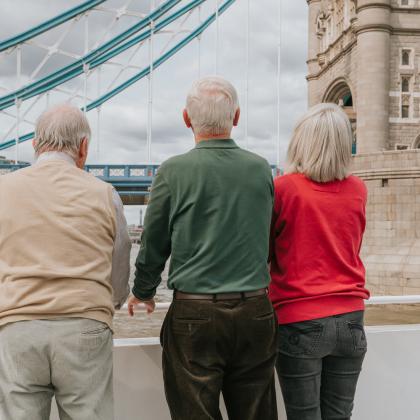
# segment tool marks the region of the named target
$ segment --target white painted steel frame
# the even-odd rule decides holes
[[[159,33],[167,33],[165,32],[173,33],[173,35],[171,39],[167,45],[166,45],[161,54],[161,59],[162,57],[163,51],[167,48],[169,44],[174,38],[176,34],[183,32],[191,33],[191,31],[181,30],[182,27],[185,22],[188,18],[198,6],[202,4],[202,3],[207,0],[194,0],[198,3],[196,7],[189,9],[189,13],[182,23],[179,29],[175,31],[165,31],[161,29],[160,28]],[[131,59],[136,53],[144,41],[138,41],[141,43],[133,54],[128,63],[128,65]],[[117,79],[122,72],[127,66],[127,64],[124,64],[119,74],[114,81]],[[67,93],[63,91],[63,90],[56,87],[54,90],[64,93]],[[115,64],[110,61],[106,62],[102,63],[104,64]],[[71,98],[78,96],[76,91],[76,94],[73,94]],[[229,0],[230,4],[236,0]],[[78,88],[79,90],[82,85],[83,85],[83,81]],[[28,139],[29,139],[28,135],[24,136]],[[148,70],[147,75],[150,71],[150,67],[149,66],[149,72]],[[39,97],[38,98],[42,97],[42,92]],[[7,114],[4,110],[0,112],[2,112]],[[108,94],[110,88],[108,88]],[[135,45],[136,44],[132,44],[131,46]],[[93,107],[100,106],[98,105],[97,105]],[[166,26],[164,24],[163,28]],[[147,38],[151,37],[149,35]],[[195,3],[193,2],[189,4]],[[179,15],[179,17],[181,16],[183,15]],[[132,66],[130,67],[134,67],[136,66]],[[89,111],[89,107],[88,105],[88,109]],[[125,49],[122,50],[125,51]],[[176,12],[175,15],[177,14]],[[151,32],[150,30],[149,33]],[[98,66],[93,66],[96,67]],[[88,76],[89,78],[89,73]],[[106,93],[105,96],[107,95]],[[29,134],[32,135],[34,134]]]
[[[248,135],[249,113],[249,46],[250,24],[250,0],[247,0],[247,23],[246,46],[246,105],[245,128],[245,150],[248,150]]]
[[[279,24],[278,47],[278,117],[277,115],[278,120],[278,124],[277,145],[277,165],[281,164],[280,163],[280,142],[281,136],[280,131],[281,127],[280,123],[281,115],[281,111],[280,107],[281,103],[281,40],[282,42],[281,31],[282,26],[281,23],[282,11],[281,4],[281,0],[279,0]]]
[[[97,109],[97,131],[98,129],[97,136],[97,145],[96,160],[96,164],[99,164],[99,160],[100,140],[100,115],[101,107],[100,105]],[[101,66],[99,66],[98,69],[98,97],[100,97],[100,90],[101,70]]]
[[[24,43],[34,46],[47,49],[48,53],[37,68],[31,75],[29,82],[34,78],[52,55],[57,53],[75,58],[80,57],[58,49],[59,45],[70,32],[78,21],[85,15],[84,54],[89,53],[89,14],[91,10],[105,11],[115,13],[116,16],[104,33],[91,49],[96,49],[102,44],[112,28],[121,16],[127,15],[142,17],[145,15],[127,12],[127,8],[133,0],[128,0],[124,6],[120,9],[112,9],[100,6],[92,9],[74,18],[72,23],[64,32],[57,42],[52,48],[32,41],[27,41]],[[153,95],[153,42],[154,32],[152,29],[149,41],[149,60],[151,69],[149,77],[149,93],[147,146],[148,152],[148,162],[151,163],[152,127]],[[68,92],[58,87],[54,88],[47,92],[47,108],[49,105],[49,99],[51,90],[61,93],[68,94],[71,100],[76,97],[83,98],[84,104],[84,112],[86,115],[87,109],[87,103],[89,99],[87,92],[88,79],[95,70],[89,71],[89,64],[83,65],[84,75],[84,79],[76,89],[72,92]],[[132,60],[144,42],[141,42],[130,58],[127,63],[120,64],[113,61],[109,61],[103,64],[120,66],[121,70],[106,91],[110,91],[112,87],[125,69],[130,68],[136,68],[142,70],[142,68],[137,66],[131,65]],[[195,9],[193,9],[187,15],[178,29],[170,30],[162,30],[158,33],[172,33],[173,35],[171,39],[162,51],[161,55],[178,33],[190,33],[191,31],[181,29]],[[98,107],[98,135],[97,154],[96,161],[99,162],[100,115],[100,107]],[[18,161],[18,144],[19,124],[16,124],[16,164]],[[0,58],[0,63],[11,53],[7,50],[3,57]],[[199,20],[201,23],[201,4],[198,8]],[[83,85],[84,91],[83,96],[77,94]],[[20,64],[20,50],[21,44],[18,47],[18,59]],[[151,0],[151,10],[154,11],[154,0]],[[98,85],[100,78],[100,65],[98,68]],[[3,110],[1,113],[12,116],[13,115]],[[37,97],[36,102],[44,95],[42,93]],[[18,81],[20,78],[20,69],[18,65]],[[154,29],[155,24],[152,21],[150,27]],[[9,131],[1,142],[5,140],[10,133]],[[199,62],[199,76],[201,71]],[[201,55],[199,50],[199,60]],[[18,107],[16,112],[19,113]],[[18,89],[20,85],[18,82]],[[201,38],[200,34],[199,43]]]
[[[102,7],[95,7],[81,14],[70,20],[71,24],[64,32],[56,43],[52,47],[29,40],[24,41],[25,44],[48,50],[47,54],[29,78],[28,83],[32,82],[34,78],[52,55],[57,54],[65,55],[77,59],[81,57],[58,49],[59,46],[74,27],[77,22],[84,16],[86,17],[85,28],[85,55],[88,51],[88,15],[91,10],[96,10],[110,12],[116,14],[116,16],[100,39],[96,43],[92,48],[92,50],[99,47],[118,20],[125,15],[143,18],[145,15],[126,11],[132,0],[128,0],[122,8],[118,9],[114,9]],[[19,65],[20,67],[20,51],[22,44],[18,44],[8,49],[0,59],[0,64],[8,57],[16,47],[18,50],[18,79],[20,75]],[[85,86],[84,96],[80,96],[84,99],[84,107],[86,110],[87,100],[87,80],[90,75],[88,65],[84,69],[85,76],[84,81],[80,84]],[[80,97],[77,93],[81,86],[79,86],[75,93],[67,92],[59,88],[55,88],[51,90],[70,95],[70,100],[76,97]],[[137,66],[129,65],[123,69],[130,68],[143,69]],[[114,63],[110,61],[106,64],[118,65],[123,66],[122,64]],[[49,106],[49,95],[50,91],[47,92],[47,106]],[[1,141],[2,144],[5,139],[10,133],[9,131]],[[3,114],[15,117],[7,112],[1,111]],[[6,92],[10,91],[2,88]],[[42,93],[38,97],[42,97]],[[18,83],[18,88],[21,86]]]
[[[155,25],[154,22],[151,22],[150,27],[151,31],[151,35],[149,39],[149,63],[150,67],[149,80],[149,95],[148,114],[148,118],[147,141],[147,154],[148,158],[147,161],[150,165],[151,161],[152,134],[152,123],[153,101],[153,64],[154,60],[153,55],[153,41]],[[152,1],[152,11],[153,9],[153,0]]]
[[[26,40],[27,44],[47,49],[49,53],[31,76],[31,81],[52,54],[58,53],[78,58],[77,56],[57,49],[60,44],[83,15],[85,16],[85,54],[89,52],[88,36],[89,34],[89,15],[90,11],[87,11],[76,17],[71,24],[53,47],[49,47]],[[147,146],[148,162],[151,163],[152,129],[153,95],[153,38],[155,33],[151,29],[151,35],[149,39],[149,59],[150,63],[148,121]],[[249,54],[250,22],[250,0],[247,0],[247,36],[246,59],[246,98],[245,149],[249,149],[249,63],[250,59]],[[95,44],[92,49],[98,48],[104,40],[120,17],[125,15],[143,17],[144,15],[127,11],[127,8],[133,0],[128,0],[124,6],[120,9],[112,9],[100,6],[91,9],[96,10],[110,12],[116,14],[115,18],[107,28],[105,32]],[[281,46],[281,0],[279,0],[279,29],[278,52],[278,122],[277,145],[277,164],[280,164],[280,110]],[[69,94],[71,99],[79,96],[78,91],[84,84],[84,111],[86,114],[88,101],[87,90],[88,79],[92,73],[89,69],[89,64],[84,67],[84,80],[74,92],[67,92],[57,87],[53,89],[58,92]],[[111,60],[103,64],[120,66],[121,70],[107,90],[108,92],[125,69],[130,68],[140,68],[137,66],[130,65],[132,60],[144,42],[141,42],[134,53],[126,63],[119,64]],[[216,0],[216,23],[215,64],[216,75],[219,71],[218,67],[219,21],[219,0]],[[168,31],[161,30],[160,33],[172,32],[173,36],[169,42],[179,33],[191,31],[181,30],[184,23],[195,9],[193,9],[184,20],[178,30]],[[201,76],[201,33],[198,37],[198,72],[200,78]],[[100,116],[100,108],[98,108],[98,133],[97,156],[96,161],[99,162]],[[16,141],[16,163],[18,160],[18,135]],[[201,4],[198,8],[198,19],[201,23]],[[19,134],[19,119],[16,117],[17,122],[16,127],[16,133]],[[0,60],[2,62],[11,51],[6,51],[6,53]],[[47,92],[47,106],[49,106],[49,97],[50,91]],[[154,0],[151,0],[151,9],[154,10]],[[19,52],[18,57],[20,63],[20,49],[21,45],[17,46]],[[98,84],[99,86],[100,73],[99,66],[98,71]],[[20,76],[20,70],[18,69],[18,79]],[[7,115],[11,115],[3,111],[1,112]],[[150,27],[154,26],[154,22],[152,22]],[[17,107],[17,115],[20,111]],[[162,52],[166,49],[168,45],[167,44]]]
[[[16,166],[18,164],[19,152],[19,133],[20,115],[20,111],[21,99],[16,98],[15,100],[16,110],[16,134],[15,157],[15,162]],[[17,47],[17,86],[18,90],[20,88],[21,66],[21,45],[20,43]]]
[[[218,75],[218,35],[219,25],[219,0],[216,0],[216,19],[215,23],[216,27],[215,49],[215,74]]]
[[[201,34],[197,36],[198,44],[198,79],[202,78],[201,77]],[[201,17],[201,6],[199,6],[198,11],[198,22],[200,26],[202,24]]]

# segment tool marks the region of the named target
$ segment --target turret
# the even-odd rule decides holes
[[[317,104],[317,79],[315,76],[320,69],[317,56],[319,52],[319,40],[316,33],[316,19],[320,8],[321,2],[320,0],[307,0],[309,8],[309,18],[308,59],[307,63],[308,65],[308,74],[307,78],[308,82],[308,106],[309,108]]]
[[[357,153],[363,153],[380,151],[389,147],[389,109],[390,63],[391,11],[391,0],[358,0],[357,5],[357,26],[356,30],[357,40]]]

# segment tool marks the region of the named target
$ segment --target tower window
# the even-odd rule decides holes
[[[408,51],[404,51],[402,55],[402,65],[408,66],[409,64],[410,66],[410,53]]]
[[[401,2],[402,6],[408,6],[409,4],[409,0],[402,0]]]
[[[409,106],[403,105],[402,108],[402,118],[404,119],[408,119],[409,117]]]
[[[343,106],[345,107],[349,107],[353,106],[352,96],[351,93],[350,93],[346,95],[343,100]]]
[[[409,83],[408,79],[403,79],[402,86],[402,92],[409,92]]]

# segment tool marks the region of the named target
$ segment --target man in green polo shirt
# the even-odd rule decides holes
[[[155,308],[154,296],[167,260],[171,256],[168,287],[174,290],[174,300],[167,314],[161,333],[161,343],[163,347],[163,369],[166,395],[172,418],[176,420],[221,419],[219,400],[222,391],[230,420],[277,420],[274,372],[278,344],[276,316],[266,292],[270,279],[267,263],[270,225],[274,200],[274,189],[271,169],[266,160],[252,153],[242,150],[230,137],[233,126],[238,124],[240,113],[237,91],[225,78],[213,76],[198,80],[191,87],[183,120],[194,133],[196,146],[188,153],[171,158],[162,164],[154,178],[143,231],[141,248],[136,263],[136,275],[129,306],[130,316],[136,304],[144,302],[150,314]]]

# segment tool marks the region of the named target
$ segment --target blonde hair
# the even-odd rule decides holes
[[[301,117],[294,128],[288,149],[285,163],[280,168],[287,173],[301,173],[306,175],[308,179],[318,182],[326,182],[346,179],[349,175],[349,170],[352,140],[350,122],[346,114],[337,105],[330,103],[322,103],[311,108]]]

